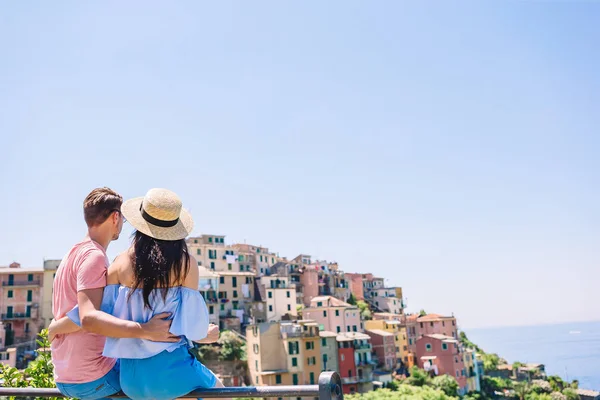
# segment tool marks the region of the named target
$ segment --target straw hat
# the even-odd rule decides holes
[[[191,216],[187,210],[183,209],[181,199],[173,192],[166,189],[155,188],[148,191],[145,196],[131,199],[124,202],[121,208],[122,214],[133,227],[139,231],[153,238],[161,240],[172,241],[184,239],[191,233],[194,224]]]

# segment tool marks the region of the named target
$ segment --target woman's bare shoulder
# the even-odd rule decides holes
[[[132,264],[131,249],[127,249],[127,250],[118,255],[108,269],[107,284],[117,284],[130,285],[132,280],[132,275],[133,271]]]
[[[197,261],[194,257],[190,255],[189,260],[188,270],[184,282],[183,286],[196,290],[198,290],[199,278],[199,270],[198,266]]]

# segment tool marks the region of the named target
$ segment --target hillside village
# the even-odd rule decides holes
[[[411,368],[416,366],[433,376],[450,375],[458,384],[458,395],[481,391],[484,361],[477,353],[479,349],[458,332],[456,317],[433,314],[406,314],[402,287],[386,287],[384,277],[377,277],[370,273],[351,273],[343,271],[337,263],[314,259],[309,255],[301,254],[290,260],[264,247],[247,244],[226,244],[224,235],[203,235],[186,239],[190,254],[197,260],[200,273],[199,288],[207,304],[210,321],[220,326],[221,330],[234,332],[246,344],[247,364],[241,368],[237,362],[234,373],[222,363],[212,365],[229,385],[291,385],[316,384],[321,371],[338,371],[342,379],[344,394],[364,393],[391,385],[396,378],[408,376]],[[0,362],[23,368],[34,355],[35,335],[52,320],[51,296],[53,279],[60,260],[46,260],[42,268],[23,268],[17,262],[0,269],[2,322],[0,333]]]

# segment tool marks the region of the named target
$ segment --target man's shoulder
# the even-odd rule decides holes
[[[75,255],[74,260],[75,264],[80,264],[86,262],[90,262],[101,263],[108,266],[108,259],[105,251],[100,245],[95,242],[91,240],[86,240],[74,245],[73,250]]]

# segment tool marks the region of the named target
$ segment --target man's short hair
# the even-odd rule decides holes
[[[113,211],[120,211],[123,200],[122,196],[107,187],[93,189],[85,199],[83,204],[84,218],[88,227],[91,227],[99,225],[106,221]]]

